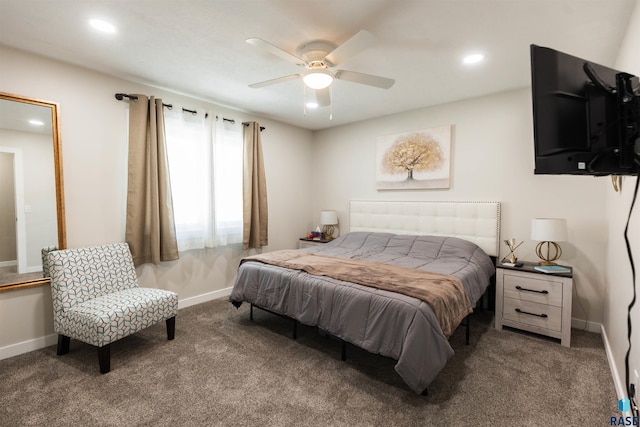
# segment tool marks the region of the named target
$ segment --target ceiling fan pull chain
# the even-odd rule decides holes
[[[333,102],[331,102],[329,106],[330,107],[329,120],[331,121],[333,117],[332,111],[333,107]],[[330,96],[330,100],[331,98],[333,101],[333,96],[332,89],[333,85],[329,87]]]
[[[307,109],[306,111],[307,105],[307,100],[306,89],[306,85],[303,84],[303,114],[306,118],[307,114]]]

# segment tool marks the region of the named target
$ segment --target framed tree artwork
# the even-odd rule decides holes
[[[378,137],[377,148],[377,162],[376,173],[377,189],[381,190],[402,189],[433,189],[450,188],[451,125]]]

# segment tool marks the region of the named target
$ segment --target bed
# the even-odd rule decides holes
[[[481,300],[495,273],[495,260],[499,250],[500,204],[496,202],[402,202],[350,201],[350,231],[329,243],[304,249],[279,251],[243,258],[229,299],[236,307],[244,302],[314,327],[367,351],[396,359],[395,370],[414,392],[423,393],[454,353],[448,338],[462,321]],[[438,291],[423,289],[426,282],[436,282]],[[417,290],[406,291],[406,283],[415,282]]]

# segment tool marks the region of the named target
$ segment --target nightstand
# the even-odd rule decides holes
[[[496,329],[502,330],[503,325],[560,339],[563,346],[570,347],[571,327],[572,288],[573,287],[572,270],[568,273],[556,274],[544,273],[535,269],[536,263],[524,262],[522,267],[511,267],[498,264],[496,268],[496,298],[495,325]]]
[[[329,240],[314,239],[306,238],[300,238],[298,248],[301,249],[310,247],[324,244],[329,242]]]

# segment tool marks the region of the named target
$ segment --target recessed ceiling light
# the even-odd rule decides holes
[[[95,29],[102,32],[107,33],[115,33],[116,31],[116,27],[112,24],[106,21],[99,19],[90,19],[89,24]]]
[[[31,125],[38,126],[43,126],[44,124],[45,123],[41,121],[36,119],[32,119],[28,121]]]
[[[480,62],[483,61],[484,57],[485,57],[484,54],[478,53],[474,53],[476,54],[471,54],[464,57],[463,59],[463,63],[467,65],[475,64]]]

